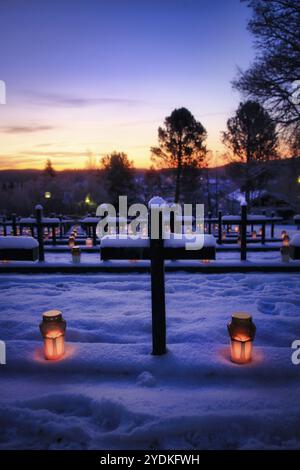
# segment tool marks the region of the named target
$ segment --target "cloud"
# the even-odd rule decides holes
[[[8,169],[29,168],[42,168],[44,165],[47,158],[51,158],[56,168],[72,167],[76,168],[75,163],[78,157],[85,157],[86,159],[87,153],[85,152],[43,152],[26,151],[16,154],[0,154],[0,170]],[[80,167],[82,163],[80,158],[77,161]]]
[[[88,151],[79,152],[73,151],[43,151],[23,151],[19,153],[22,155],[36,156],[49,158],[62,157],[68,158],[79,157],[85,157],[88,155]]]
[[[51,130],[55,129],[55,127],[47,125],[32,125],[28,126],[8,126],[0,127],[0,132],[10,134],[21,134],[38,132],[43,131]]]
[[[94,106],[103,105],[124,105],[129,106],[136,105],[141,103],[141,101],[133,99],[117,97],[98,97],[92,98],[59,94],[43,93],[32,91],[27,91],[26,93],[31,103],[42,106],[66,107],[69,108],[78,108]]]

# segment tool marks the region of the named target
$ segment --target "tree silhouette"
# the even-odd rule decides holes
[[[227,121],[227,131],[223,133],[223,142],[231,152],[235,160],[243,163],[243,165],[233,166],[233,168],[236,172],[236,177],[240,178],[241,188],[245,194],[246,202],[250,204],[250,195],[251,191],[258,189],[263,182],[267,177],[267,169],[265,163],[277,157],[277,153],[276,149],[278,141],[275,124],[266,110],[258,103],[254,101],[247,101],[240,104],[235,115]]]
[[[107,188],[111,203],[116,206],[118,203],[118,199],[120,195],[126,195],[130,201],[133,199],[135,191],[134,176],[134,169],[133,164],[125,153],[121,152],[114,152],[107,155],[101,159],[101,166],[104,171],[104,176],[106,180]]]
[[[44,173],[46,176],[55,177],[56,175],[56,173],[52,165],[52,163],[50,159],[47,159],[46,164],[44,169]]]
[[[206,154],[206,149],[204,142],[207,136],[206,131],[202,124],[196,120],[190,111],[185,108],[174,109],[171,115],[165,118],[164,127],[159,127],[158,132],[158,137],[159,147],[151,147],[152,160],[161,167],[172,168],[175,170],[175,195],[174,199],[176,203],[179,202],[181,194],[182,178],[184,174],[184,169],[188,168],[200,168],[205,160]]]
[[[248,27],[255,37],[255,44],[257,51],[257,56],[252,66],[245,72],[240,72],[238,78],[234,81],[233,86],[250,98],[254,98],[266,107],[274,119],[284,127],[288,126],[291,131],[300,126],[300,4],[298,0],[243,0],[252,8],[253,14]]]

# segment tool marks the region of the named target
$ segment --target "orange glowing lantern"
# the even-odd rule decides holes
[[[40,325],[40,329],[42,336],[44,340],[44,352],[46,360],[55,360],[59,359],[63,356],[65,351],[64,340],[66,327],[66,323],[62,316],[61,311],[57,310],[51,310],[43,313],[43,320]]]
[[[68,244],[69,248],[73,248],[75,245],[75,240],[74,236],[70,236],[68,242]]]
[[[283,238],[282,237],[282,242],[283,246],[289,246],[289,243],[290,239],[288,234],[285,234]]]
[[[257,239],[257,232],[254,230],[251,235],[252,237],[252,239]]]
[[[87,238],[85,242],[87,248],[92,248],[93,246],[93,242],[92,238]]]
[[[287,231],[286,230],[282,230],[281,235],[281,239],[285,239],[283,238],[287,235]]]
[[[290,252],[289,243],[290,239],[287,233],[286,233],[282,239],[282,245],[280,249],[281,256],[281,260],[284,262],[289,262],[290,260]]]
[[[231,361],[240,364],[244,364],[250,362],[252,358],[253,341],[255,336],[256,331],[256,327],[252,320],[251,314],[243,313],[236,313],[232,315],[231,321],[228,325],[228,329],[231,341]]]
[[[239,233],[239,226],[235,226],[234,228],[234,232],[237,233]]]

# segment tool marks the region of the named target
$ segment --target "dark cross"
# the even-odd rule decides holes
[[[165,260],[183,260],[199,260],[203,259],[208,260],[215,259],[216,252],[215,247],[204,247],[200,250],[186,250],[185,246],[179,247],[171,247],[165,246],[163,237],[164,233],[163,209],[152,207],[153,219],[157,217],[159,221],[159,231],[157,239],[151,236],[151,226],[149,223],[150,228],[148,242],[142,248],[138,245],[122,246],[115,245],[111,246],[101,245],[101,257],[103,261],[114,259],[120,260],[141,259],[143,260],[150,259],[151,281],[152,326],[152,355],[162,355],[166,353],[166,318],[165,295]],[[170,215],[171,227],[174,227],[174,216],[171,211]]]

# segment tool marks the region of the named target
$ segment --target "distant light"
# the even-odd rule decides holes
[[[85,204],[89,205],[91,202],[91,200],[89,196],[86,196],[85,200]]]
[[[300,183],[300,175],[299,174],[297,181],[299,185]]]
[[[47,199],[50,199],[51,197],[51,192],[47,192],[49,191],[45,192],[44,196],[46,200]]]

